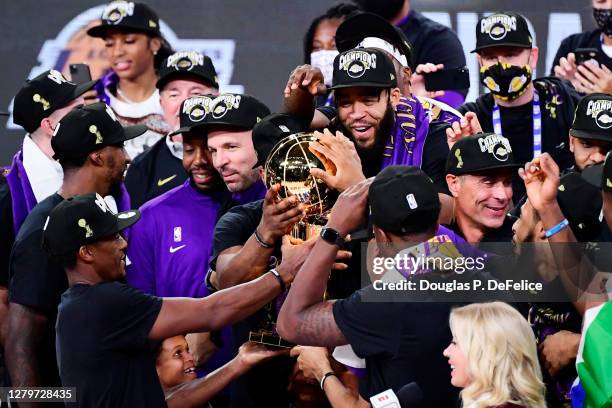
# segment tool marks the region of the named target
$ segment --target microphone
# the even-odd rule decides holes
[[[373,408],[401,408],[399,400],[391,388],[380,393],[370,397],[370,402]]]
[[[419,407],[422,402],[424,398],[423,392],[416,382],[411,382],[401,387],[398,391],[397,396],[400,402],[400,406],[403,408],[413,408]]]
[[[421,388],[414,382],[412,382],[403,386],[399,389],[397,395],[391,388],[371,397],[370,402],[373,408],[411,408],[416,407],[423,401],[423,394]]]

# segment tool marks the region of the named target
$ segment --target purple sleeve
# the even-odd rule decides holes
[[[434,98],[437,100],[443,102],[456,109],[464,103],[465,97],[460,93],[456,91],[450,90],[446,90],[444,95]]]
[[[141,220],[133,225],[130,232],[130,238],[128,244],[128,257],[131,263],[127,268],[127,281],[130,286],[138,289],[146,293],[155,295],[157,293],[156,288],[154,258],[155,254],[153,241],[157,235],[155,231],[154,219],[148,215],[145,211],[142,215]]]

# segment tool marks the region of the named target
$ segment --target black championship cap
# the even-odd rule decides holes
[[[382,170],[375,178],[369,188],[369,202],[371,222],[385,231],[398,234],[404,234],[418,232],[422,232],[436,224],[441,206],[436,188],[430,178],[419,167],[405,166],[389,166]]]
[[[336,56],[333,64],[333,79],[331,89],[337,89],[351,87],[362,87],[395,88],[397,84],[395,69],[389,57],[381,50],[370,48],[360,48],[343,52]]]
[[[123,127],[117,119],[111,108],[102,102],[78,106],[61,119],[55,130],[54,136],[51,140],[51,145],[55,153],[53,158],[57,160],[78,160],[97,150],[108,146],[121,144],[146,132],[148,128],[144,125],[136,125]]]
[[[402,30],[394,26],[386,20],[378,15],[372,13],[364,12],[353,15],[342,22],[336,31],[335,40],[338,51],[343,52],[357,47],[370,48],[380,48],[392,55],[405,67],[412,67],[412,47],[406,37]]]
[[[526,21],[522,15],[512,12],[498,12],[491,15],[481,18],[476,28],[476,48],[470,52],[477,52],[483,49],[500,46],[505,46],[525,48],[533,48],[533,40]]]
[[[253,127],[252,137],[254,148],[257,154],[257,162],[252,168],[264,165],[268,156],[276,144],[289,135],[306,131],[309,126],[296,116],[284,113],[274,113],[265,117]]]
[[[154,36],[161,37],[158,15],[146,4],[124,1],[111,1],[104,9],[101,17],[102,23],[89,29],[87,32],[88,36],[104,38],[108,30],[112,28],[119,28],[128,31],[143,32]]]
[[[583,97],[578,104],[576,109],[573,123],[570,129],[570,135],[580,138],[600,140],[608,142],[612,142],[612,95],[601,93],[594,93]]]
[[[201,53],[192,51],[177,52],[171,55],[161,63],[158,74],[159,78],[155,86],[161,90],[167,83],[175,77],[182,76],[191,76],[197,79],[202,80],[218,89],[219,85],[216,71],[211,59]]]
[[[223,125],[246,129],[251,129],[261,120],[266,116],[270,114],[270,110],[261,102],[252,96],[239,94],[225,93],[217,96],[193,97],[186,100],[182,103],[180,113],[180,129],[170,134],[172,135],[191,131],[198,127],[204,127],[212,125]]]
[[[53,70],[48,70],[34,78],[26,81],[14,98],[13,117],[14,123],[23,127],[27,132],[31,133],[40,127],[41,120],[49,116],[58,109],[63,107],[83,94],[94,86],[97,81],[91,81],[80,84],[76,84],[67,80],[59,71]]]
[[[587,181],[593,185],[599,188],[603,191],[607,193],[612,193],[612,158],[611,151],[607,153],[604,163],[588,167],[582,171],[582,177]]]
[[[557,200],[559,205],[578,241],[582,242],[595,240],[600,235],[600,224],[599,217],[603,203],[601,193],[599,189],[585,181],[578,172],[571,172],[561,177],[558,189]]]
[[[503,168],[517,168],[522,166],[515,161],[509,141],[503,136],[492,133],[481,133],[462,138],[455,143],[449,153],[446,165],[446,173],[456,175],[469,174],[487,170]]]
[[[111,236],[132,225],[140,219],[140,213],[137,209],[115,214],[107,205],[102,196],[96,193],[89,193],[75,196],[63,201],[52,210],[43,229],[43,248],[53,257],[61,256],[77,250],[83,245]]]

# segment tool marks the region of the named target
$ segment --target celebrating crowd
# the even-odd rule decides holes
[[[14,98],[12,117],[26,131],[22,146],[0,176],[0,338],[4,387],[71,387],[76,392],[71,400],[43,403],[82,407],[378,407],[394,401],[401,407],[612,407],[612,246],[612,102],[612,0],[591,0],[597,30],[571,35],[560,45],[550,76],[533,77],[540,55],[525,17],[513,11],[483,15],[475,27],[477,60],[484,93],[468,103],[464,48],[454,32],[414,10],[409,0],[357,0],[335,5],[314,20],[303,36],[304,63],[288,73],[281,108],[275,113],[255,96],[222,92],[212,59],[196,50],[177,50],[162,36],[158,14],[144,2],[112,1],[87,34],[104,42],[110,70],[98,80],[75,81],[52,69],[25,81]],[[14,400],[21,407],[37,406],[42,402]]]

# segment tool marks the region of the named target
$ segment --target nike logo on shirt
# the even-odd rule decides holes
[[[175,174],[171,176],[163,179],[160,178],[157,183],[158,186],[160,187],[174,179],[177,175]]]
[[[174,253],[178,251],[186,246],[186,244],[183,244],[183,245],[176,247],[171,246],[169,249],[170,254],[171,253]]]

